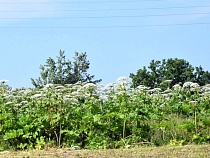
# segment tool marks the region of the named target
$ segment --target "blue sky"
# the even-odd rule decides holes
[[[1,63],[0,80],[4,79],[9,80],[8,84],[14,88],[25,87],[33,87],[29,78],[38,78],[40,70],[38,66],[45,64],[47,58],[51,57],[55,59],[58,54],[60,49],[64,50],[67,58],[72,60],[75,51],[80,52],[87,52],[88,58],[91,64],[88,73],[95,75],[95,79],[103,79],[102,84],[107,84],[111,82],[115,82],[118,77],[124,76],[128,77],[130,73],[136,73],[136,71],[144,66],[148,66],[151,59],[160,60],[170,58],[181,58],[190,62],[193,66],[197,66],[201,65],[205,70],[210,70],[210,2],[206,0],[138,0],[65,0],[61,1],[55,0],[0,0],[0,55]]]

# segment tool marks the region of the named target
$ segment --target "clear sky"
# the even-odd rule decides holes
[[[48,57],[57,58],[60,49],[65,51],[66,57],[71,60],[75,51],[80,52],[87,52],[88,58],[90,65],[89,73],[95,75],[95,79],[103,79],[102,84],[107,84],[111,82],[115,82],[118,77],[124,76],[128,77],[130,73],[136,73],[136,71],[144,66],[148,66],[152,59],[159,60],[170,58],[181,58],[190,62],[193,66],[197,66],[201,65],[204,69],[210,71],[210,0],[17,0],[0,0],[0,56],[1,62],[0,80],[4,79],[9,80],[8,84],[14,88],[23,87],[33,87],[29,78],[38,78],[40,70],[39,68],[40,64],[44,65]]]

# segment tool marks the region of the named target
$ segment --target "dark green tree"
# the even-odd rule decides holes
[[[132,81],[133,87],[136,87],[141,84],[141,85],[145,85],[150,87],[151,86],[151,82],[148,80],[150,77],[150,71],[149,73],[145,66],[144,65],[143,69],[140,69],[138,70],[136,75],[135,76],[132,72],[130,75],[130,78],[132,78]]]
[[[194,81],[194,67],[187,61],[183,59],[178,59],[176,58],[174,59],[171,58],[166,61],[166,65],[165,66],[163,65],[165,67],[165,71],[163,75],[163,80],[160,81],[163,82],[165,80],[172,80],[171,84],[174,85],[179,83],[183,83],[189,81],[195,82]]]
[[[139,69],[136,74],[130,73],[130,77],[132,80],[132,85],[133,87],[137,87],[139,85],[144,85],[153,88],[160,87],[164,89],[168,87],[162,83],[167,80],[171,80],[170,84],[170,88],[171,87],[176,84],[183,84],[183,83],[188,81],[195,82],[202,86],[206,84],[210,83],[210,74],[208,71],[204,71],[202,67],[194,67],[187,61],[183,59],[174,58],[176,59],[174,59],[170,58],[168,59],[163,59],[162,61],[158,61],[152,60],[149,65],[147,70],[145,66],[144,65],[143,69]]]
[[[69,84],[73,84],[79,81],[84,82],[93,83],[97,83],[101,81],[101,79],[99,80],[93,80],[95,75],[91,75],[87,73],[88,68],[89,70],[90,63],[87,59],[87,55],[86,52],[81,54],[77,52],[75,52],[74,61],[66,60],[65,56],[63,51],[60,50],[59,55],[57,58],[57,61],[56,61],[50,57],[47,60],[45,65],[40,65],[40,70],[41,70],[40,74],[41,76],[36,79],[31,78],[32,84],[37,88],[41,88],[45,85],[49,83],[56,84],[62,84],[60,85]]]
[[[195,82],[196,82],[201,85],[204,85],[210,82],[210,73],[208,71],[204,71],[202,67],[200,65],[199,67],[195,67]]]

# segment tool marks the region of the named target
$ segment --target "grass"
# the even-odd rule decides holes
[[[202,158],[209,158],[210,156],[210,145],[187,145],[185,146],[174,146],[152,147],[145,147],[129,149],[125,149],[95,150],[82,150],[60,149],[54,149],[42,150],[22,151],[6,151],[0,152],[0,157],[3,158],[149,158]]]

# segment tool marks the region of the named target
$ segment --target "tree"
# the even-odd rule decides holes
[[[148,67],[148,71],[145,66],[141,69],[138,70],[136,75],[132,73],[131,72],[130,77],[132,80],[132,86],[135,87],[142,85],[147,86],[153,88],[160,87],[164,89],[167,87],[163,85],[164,81],[169,81],[170,79],[170,87],[176,84],[183,84],[183,83],[188,81],[195,82],[202,86],[206,84],[210,83],[210,74],[208,71],[204,71],[202,67],[201,66],[197,67],[193,67],[189,62],[183,59],[174,58],[176,59],[169,58],[168,60],[164,59],[163,58],[162,62],[157,60],[157,61],[153,60],[151,61],[149,66]]]
[[[196,82],[201,85],[204,85],[210,82],[210,73],[208,71],[204,71],[202,67],[200,66],[198,67],[196,67],[195,70],[195,82]]]
[[[41,70],[40,74],[41,76],[37,79],[35,79],[31,78],[32,84],[37,88],[41,88],[45,85],[50,83],[55,84],[62,84],[60,85],[69,84],[73,84],[79,81],[84,82],[93,83],[97,83],[101,81],[101,79],[99,80],[94,80],[93,82],[94,76],[87,73],[87,71],[89,68],[90,63],[87,59],[87,55],[85,51],[85,53],[78,54],[80,53],[76,52],[75,53],[74,61],[72,63],[70,60],[66,60],[65,56],[63,51],[60,50],[59,55],[57,58],[57,62],[53,59],[50,56],[47,60],[45,65],[40,65],[40,70]]]
[[[135,75],[132,73],[130,74],[130,78],[132,78],[132,81],[133,87],[136,87],[141,84],[144,85],[148,86],[149,87],[153,85],[151,85],[152,83],[148,80],[150,77],[150,71],[149,73],[144,65],[143,69],[141,69],[137,71],[137,75]]]

